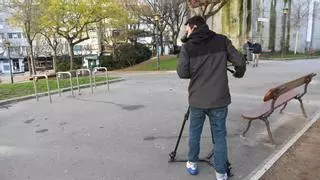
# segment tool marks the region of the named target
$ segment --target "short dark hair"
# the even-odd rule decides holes
[[[190,27],[193,27],[194,25],[199,26],[206,24],[206,22],[204,18],[200,16],[196,15],[197,16],[194,16],[187,20],[188,21],[184,24],[187,25],[189,24]]]

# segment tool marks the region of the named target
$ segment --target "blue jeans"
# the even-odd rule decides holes
[[[190,115],[189,140],[188,144],[189,144],[188,160],[192,162],[196,162],[199,160],[200,144],[201,135],[206,114],[209,117],[212,137],[212,141],[214,144],[214,165],[215,169],[218,173],[223,174],[227,172],[227,165],[228,155],[226,137],[227,132],[226,129],[226,119],[228,111],[228,107],[217,108],[211,109],[202,109],[190,107]]]

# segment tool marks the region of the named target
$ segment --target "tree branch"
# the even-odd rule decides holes
[[[206,19],[207,19],[212,16],[213,16],[221,10],[223,6],[227,4],[227,3],[231,1],[229,0],[222,0],[219,5],[218,8],[213,11],[208,12],[204,17]]]

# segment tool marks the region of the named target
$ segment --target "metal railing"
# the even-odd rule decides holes
[[[93,78],[95,89],[96,87],[96,75],[98,72],[102,72],[99,70],[103,70],[104,74],[105,72],[106,78],[108,91],[110,91],[109,84],[109,82],[108,71],[106,67],[94,67],[93,70],[92,75],[93,73]]]
[[[59,82],[61,75],[65,74],[69,76],[70,85],[71,91],[72,96],[74,97],[73,87],[72,80],[72,74],[69,72],[57,72],[57,77],[56,75],[58,89],[59,93],[59,96],[61,96],[61,95],[60,80]]]
[[[85,71],[89,72],[89,78],[90,82],[91,92],[93,94],[92,78],[92,77],[90,69],[77,69],[76,72],[76,74],[77,82],[79,95],[80,93],[81,95],[80,91],[79,76],[79,75],[81,71]]]
[[[39,100],[38,94],[37,87],[36,81],[37,83],[38,79],[45,78],[46,80],[47,87],[49,99],[50,103],[52,103],[52,101],[51,97],[49,84],[48,77],[47,75],[33,75],[33,81],[35,92],[36,98],[38,102]]]

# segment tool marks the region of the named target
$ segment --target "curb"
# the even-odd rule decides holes
[[[297,58],[299,57],[295,58],[267,58],[261,57],[260,60],[264,61],[263,60],[278,61],[283,61],[298,60],[306,60],[319,59],[320,57],[320,56],[316,56],[312,57],[301,57]]]
[[[287,141],[282,148],[277,151],[273,153],[259,166],[248,175],[245,179],[250,180],[259,180],[281,157],[284,153],[288,151],[289,148],[293,146],[296,141],[315,123],[319,118],[320,120],[320,110],[319,108],[313,117],[299,132],[292,136],[292,138]]]
[[[0,101],[0,106],[7,105],[12,103],[16,103],[22,101],[36,98],[35,94],[31,95],[30,95],[19,97],[3,100]],[[118,79],[110,80],[109,83],[110,84],[126,80],[124,78],[120,78]],[[44,92],[42,93],[38,93],[38,97],[48,96],[48,93]],[[54,91],[50,91],[50,95],[59,94],[59,91],[57,90],[52,90]],[[96,85],[98,86],[108,84],[105,81],[103,82],[97,82]],[[90,84],[84,84],[79,86],[81,87],[79,88],[85,88],[90,87]],[[61,93],[62,92],[70,91],[71,90],[70,86],[69,88],[65,88],[61,89]],[[77,86],[73,86],[73,87],[74,92],[77,88]]]

